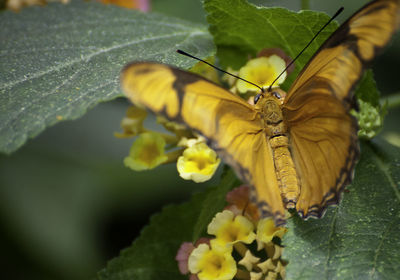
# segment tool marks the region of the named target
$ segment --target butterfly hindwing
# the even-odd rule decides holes
[[[296,110],[284,110],[285,116],[288,120],[291,152],[300,181],[301,191],[296,207],[298,212],[304,217],[313,216],[320,217],[327,205],[337,203],[339,199],[339,192],[352,181],[354,166],[358,158],[359,150],[357,136],[358,127],[356,121],[348,112],[339,100],[332,98],[328,98],[318,92],[309,92],[305,103]]]
[[[293,158],[300,180],[301,192],[296,208],[303,217],[314,216],[320,217],[327,205],[337,203],[341,192],[345,186],[351,182],[354,166],[358,158],[359,150],[357,135],[358,128],[356,120],[349,114],[353,101],[353,91],[365,68],[369,66],[372,60],[389,41],[393,34],[398,29],[400,16],[400,0],[378,0],[367,4],[342,25],[332,35],[321,47],[302,71],[290,89],[283,105],[283,111],[289,130],[291,150]]]
[[[142,63],[133,63],[125,67],[121,75],[121,82],[124,92],[133,103],[147,107],[156,114],[164,116],[170,120],[180,122],[197,131],[208,139],[212,148],[222,157],[224,161],[233,167],[240,178],[255,187],[259,204],[263,210],[273,215],[277,224],[282,224],[284,219],[284,209],[275,173],[275,169],[270,146],[265,135],[260,116],[253,106],[219,86],[197,75],[162,64],[144,62]]]

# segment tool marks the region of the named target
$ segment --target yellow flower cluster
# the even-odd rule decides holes
[[[217,213],[208,226],[207,233],[214,237],[206,241],[199,242],[195,245],[184,243],[178,252],[177,258],[181,272],[185,274],[191,272],[191,279],[208,280],[232,280],[230,279],[255,280],[284,279],[286,262],[280,259],[283,248],[280,245],[280,240],[288,229],[280,227],[275,227],[273,220],[269,218],[260,219],[256,218],[251,214],[246,212],[246,208],[242,209],[243,201],[247,199],[242,194],[248,192],[248,187],[243,186],[234,190],[227,196],[227,201],[232,200],[232,195],[237,203],[236,205],[229,205],[226,209],[221,212]],[[247,200],[246,205],[252,204]]]
[[[203,182],[209,180],[213,175],[219,166],[220,160],[215,152],[206,145],[204,137],[195,137],[185,126],[168,121],[162,117],[158,117],[157,120],[166,130],[172,133],[163,133],[149,130],[145,128],[143,124],[147,114],[146,110],[133,106],[127,109],[126,115],[121,122],[123,133],[115,133],[116,137],[121,138],[136,137],[129,154],[124,160],[124,165],[136,171],[148,170],[152,169],[164,163],[177,162],[177,169],[181,177],[187,180],[192,180],[196,182]]]

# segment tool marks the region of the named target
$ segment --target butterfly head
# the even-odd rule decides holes
[[[282,111],[281,106],[286,95],[284,91],[278,88],[273,88],[265,92],[257,94],[254,98],[255,107],[262,112],[263,117],[265,124],[276,124],[280,123],[283,119]]]
[[[278,101],[278,103],[283,104],[284,99],[286,96],[286,92],[282,90],[279,88],[272,88],[265,92],[264,91],[254,96],[254,104],[257,104],[260,100],[265,99],[274,99]]]

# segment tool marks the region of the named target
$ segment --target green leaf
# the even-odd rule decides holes
[[[338,207],[330,207],[323,219],[304,221],[297,217],[290,219],[288,232],[284,238],[284,258],[290,261],[286,270],[288,279],[398,279],[400,267],[400,149],[382,141],[363,142],[361,146],[362,156],[356,168],[355,180],[348,190]]]
[[[376,84],[372,70],[367,70],[360,81],[356,90],[357,94],[357,98],[362,100],[365,102],[367,102],[373,106],[377,108],[380,108],[379,103],[380,94],[378,88],[377,90]]]
[[[243,65],[247,60],[249,56],[255,57],[258,52],[265,48],[280,48],[293,59],[307,44],[320,28],[328,21],[330,17],[324,13],[311,11],[302,11],[298,13],[282,8],[273,8],[257,7],[242,0],[232,0],[228,1],[220,0],[205,0],[205,8],[208,13],[207,19],[210,25],[210,31],[217,46],[217,55],[220,59],[221,65],[237,68]],[[338,26],[334,21],[326,28],[321,33],[316,39],[298,59],[296,62],[296,67],[294,71],[286,81],[283,87],[286,89],[291,84],[302,68],[308,61],[318,48]]]
[[[176,54],[175,49],[180,48],[202,58],[212,55],[213,45],[210,35],[204,26],[156,14],[145,14],[115,6],[83,1],[73,1],[69,5],[51,4],[45,7],[37,7],[27,8],[18,13],[7,11],[2,13],[0,17],[0,62],[3,71],[0,77],[0,152],[11,153],[23,145],[28,138],[34,137],[46,128],[62,120],[76,119],[100,102],[110,100],[121,95],[119,84],[119,73],[124,65],[133,60],[149,60],[172,64],[185,68],[191,67],[195,61]]]
[[[99,272],[98,279],[139,279],[143,280],[164,279],[187,279],[187,277],[180,274],[175,257],[180,246],[184,242],[195,242],[205,231],[212,218],[217,212],[222,210],[226,203],[224,198],[227,191],[239,184],[232,170],[230,170],[224,176],[219,187],[211,188],[207,192],[196,194],[190,201],[180,205],[166,206],[160,214],[155,215],[151,218],[150,225],[144,228],[139,238],[135,240],[132,246],[122,251],[120,256],[110,261],[105,269]]]

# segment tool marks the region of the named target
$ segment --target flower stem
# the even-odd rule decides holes
[[[380,104],[382,105],[386,103],[387,101],[388,105],[388,109],[397,108],[395,107],[400,107],[400,92],[399,92],[392,94],[387,97],[380,98]]]
[[[176,144],[178,141],[177,137],[175,135],[171,135],[166,133],[158,132],[164,139],[165,140],[167,144]]]
[[[166,153],[167,158],[168,156],[167,162],[166,160],[163,164],[171,163],[172,162],[176,162],[178,158],[178,157],[182,155],[184,148],[182,148]]]
[[[162,138],[163,137],[166,143],[167,144],[174,145],[178,143],[178,139],[177,136],[161,132],[154,130],[144,128],[136,135],[140,135],[138,134],[146,132],[151,132],[159,134]]]

